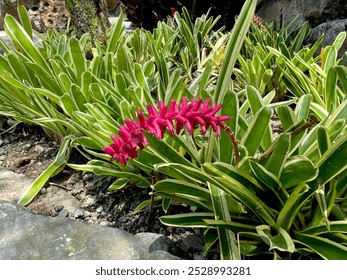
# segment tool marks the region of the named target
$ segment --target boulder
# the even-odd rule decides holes
[[[312,44],[317,41],[319,37],[323,34],[324,34],[324,39],[322,43],[322,47],[324,47],[333,43],[335,39],[338,34],[345,31],[347,32],[347,19],[344,19],[340,20],[336,20],[323,23],[313,28],[308,38],[307,37],[307,42]],[[345,40],[345,41],[338,53],[339,57],[340,57],[347,52],[347,40]]]
[[[92,224],[87,224],[82,222],[61,217],[52,217],[35,215],[28,209],[9,202],[0,200],[0,260],[116,260],[167,259],[167,260],[180,259],[169,252],[175,252],[174,247],[169,239],[162,235],[151,233],[144,233],[133,235],[119,229]]]
[[[289,23],[293,18],[300,15],[301,22],[308,21],[311,27],[315,27],[322,23],[338,19],[343,19],[347,18],[347,1],[343,0],[336,0],[332,1],[328,0],[304,0],[306,1],[298,0],[258,0],[257,13],[260,17],[267,21],[275,20],[277,21],[281,21],[285,24]]]

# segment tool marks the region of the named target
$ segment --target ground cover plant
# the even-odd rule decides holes
[[[211,30],[216,21],[206,15],[191,22],[186,11],[165,22],[160,22],[153,32],[138,29],[128,34],[124,33],[123,16],[108,30],[107,45],[97,45],[93,50],[93,59],[86,59],[84,48],[89,40],[88,33],[79,39],[50,30],[43,36],[40,44],[35,45],[32,40],[33,33],[26,12],[20,7],[21,24],[8,15],[4,25],[13,45],[0,44],[6,54],[0,56],[0,114],[31,124],[42,126],[48,134],[61,140],[61,148],[54,162],[32,185],[18,202],[23,205],[29,203],[51,176],[62,169],[66,164],[75,169],[113,177],[110,189],[115,190],[126,187],[150,188],[149,199],[138,206],[137,211],[159,204],[167,214],[160,219],[162,223],[173,226],[205,228],[206,251],[218,245],[221,259],[347,259],[346,221],[347,137],[346,133],[347,105],[346,68],[336,54],[347,34],[340,33],[333,45],[325,48],[316,56],[321,40],[312,46],[305,46],[303,42],[308,31],[306,26],[276,30],[265,24],[257,25],[252,23],[256,1],[247,0],[231,33]],[[86,164],[68,164],[70,149],[77,149],[90,161]],[[170,215],[170,210],[178,204],[189,206],[190,213]],[[278,116],[282,131],[278,136],[273,133],[270,120]]]

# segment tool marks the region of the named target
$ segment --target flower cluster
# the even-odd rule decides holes
[[[110,146],[103,148],[103,151],[119,162],[124,165],[129,158],[136,158],[138,154],[137,148],[142,149],[148,145],[148,141],[143,133],[146,131],[160,139],[162,139],[167,128],[171,136],[179,134],[183,126],[189,134],[192,134],[196,126],[199,126],[203,135],[204,135],[209,127],[219,136],[221,131],[221,127],[224,127],[224,121],[228,120],[229,116],[216,116],[216,113],[221,109],[222,105],[210,104],[209,98],[204,102],[200,99],[192,99],[190,103],[184,96],[182,102],[178,104],[175,100],[171,101],[169,107],[165,105],[161,100],[157,109],[152,105],[147,105],[147,113],[148,117],[144,116],[143,112],[139,109],[136,111],[138,120],[125,120],[125,125],[120,127],[118,133],[119,137],[113,136],[111,138],[113,142]]]

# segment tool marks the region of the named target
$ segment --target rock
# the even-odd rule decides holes
[[[74,214],[77,208],[78,210],[80,206],[79,200],[61,188],[53,185],[46,188],[46,192],[35,198],[28,206],[35,213],[45,214],[48,215],[54,211],[59,212],[54,209],[57,206],[62,207],[70,213]]]
[[[347,0],[304,0],[306,1],[298,0],[264,0],[260,1],[258,0],[257,13],[260,17],[267,21],[275,20],[280,23],[282,20],[285,25],[292,21],[292,19],[298,15],[300,15],[300,19],[302,23],[308,21],[311,27],[314,27],[322,23],[333,20],[347,18]]]
[[[17,202],[23,194],[25,190],[29,187],[33,180],[28,179],[28,178],[23,175],[19,174],[6,170],[0,169],[0,199],[12,202]]]
[[[330,22],[323,23],[312,29],[312,30],[308,38],[307,37],[307,42],[308,42],[312,44],[317,41],[319,37],[323,34],[324,34],[324,39],[322,43],[322,47],[332,44],[338,34],[344,31],[347,31],[347,17],[346,19],[340,20],[328,21]],[[346,39],[344,43],[339,51],[339,56],[341,57],[347,50],[347,41]]]
[[[204,247],[204,242],[201,237],[197,236],[193,234],[189,234],[185,239],[184,238],[180,245],[180,248],[183,252],[188,253],[191,251],[202,251]]]
[[[178,259],[169,253],[174,250],[170,247],[170,242],[166,237],[151,233],[132,235],[124,231],[114,228],[97,225],[89,224],[60,217],[52,217],[35,215],[26,208],[4,201],[0,201],[0,260],[27,260],[31,259],[40,260],[127,260],[154,259]]]
[[[40,6],[39,11],[40,17],[45,29],[54,28],[59,31],[65,31],[67,26],[68,17],[68,13],[65,6],[65,1],[63,0],[41,0],[40,2]]]
[[[17,11],[18,4],[18,0],[4,0],[0,1],[0,30],[4,30],[4,18],[6,14],[9,14],[13,16],[18,20],[19,20],[19,17]]]
[[[110,11],[114,10],[120,2],[120,0],[106,0],[108,8]]]

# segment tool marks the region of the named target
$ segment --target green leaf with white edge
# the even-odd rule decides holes
[[[248,102],[253,115],[255,115],[260,109],[264,107],[263,101],[261,96],[259,92],[255,87],[248,85],[247,85],[245,89]]]
[[[276,221],[277,225],[287,231],[290,229],[294,221],[302,207],[308,199],[312,194],[312,192],[309,187],[305,184],[300,184],[302,185],[299,185],[291,192],[289,197],[279,213]]]
[[[270,172],[276,176],[279,177],[281,176],[283,169],[289,155],[289,153],[291,142],[291,138],[289,133],[282,133],[278,138],[275,147],[266,164],[265,168]]]
[[[347,33],[346,31],[342,31],[344,32],[340,32],[336,37],[332,45],[337,49],[335,50],[340,50],[343,45],[344,44],[346,39]]]
[[[277,228],[277,226],[274,220],[274,214],[267,205],[252,192],[250,191],[248,187],[243,185],[239,182],[218,169],[210,163],[206,163],[202,166],[204,171],[210,175],[207,181],[217,186],[230,195],[238,201],[242,203],[246,206],[255,214],[272,227]]]
[[[81,85],[81,81],[83,72],[86,70],[86,60],[85,55],[82,51],[81,47],[78,40],[76,38],[72,37],[69,41],[69,51],[72,63],[76,72],[77,81],[76,81],[78,85]]]
[[[330,148],[332,144],[330,139],[329,132],[325,127],[321,126],[317,129],[317,136],[318,148],[320,155],[324,154]]]
[[[257,1],[253,0],[246,0],[234,26],[228,42],[226,48],[224,55],[222,65],[219,74],[215,92],[214,101],[218,104],[223,103],[224,95],[229,87],[230,79],[233,69],[247,33],[251,24],[255,10]]]
[[[128,178],[120,178],[118,179],[111,184],[108,188],[108,190],[112,191],[114,190],[118,190],[122,189],[127,186],[130,181],[130,179]]]
[[[319,255],[324,259],[329,260],[346,260],[347,258],[347,247],[345,246],[332,241],[329,239],[321,237],[314,235],[306,234],[297,232],[295,235],[296,240],[301,244],[302,244],[306,246],[311,249]]]
[[[347,100],[344,100],[332,113],[330,117],[326,120],[326,126],[328,127],[332,126],[330,125],[337,120],[347,120]]]
[[[256,231],[256,227],[252,225],[247,224],[247,222],[235,222],[231,220],[231,221],[218,220],[214,219],[204,219],[205,224],[209,226],[216,227],[225,228],[235,233],[235,234],[242,233],[251,232],[255,233]]]
[[[167,213],[171,204],[171,199],[167,198],[164,197],[162,200],[162,208],[165,213]]]
[[[258,90],[255,88],[251,86],[246,86],[246,94],[253,116],[255,116],[259,110],[260,110],[264,107],[264,103],[262,98]],[[270,122],[269,122],[267,127],[265,130],[262,142],[264,143],[263,148],[265,149],[270,146],[273,140],[272,138],[271,127]]]
[[[214,214],[211,212],[205,213],[207,212],[198,212],[196,213],[190,213],[171,215],[163,216],[159,218],[162,223],[168,226],[185,227],[200,228],[204,228],[211,227],[206,224],[205,220],[209,220],[214,219]]]
[[[325,190],[324,186],[319,186],[317,190],[315,192],[315,196],[319,206],[320,212],[317,212],[315,213],[319,218],[322,217],[324,218],[327,228],[330,228],[330,222],[328,218],[328,212],[327,199],[325,194]],[[315,223],[315,219],[313,219],[313,223]],[[316,214],[319,213],[319,215]]]
[[[195,145],[191,137],[186,135],[174,135],[172,139],[177,143],[178,143],[180,147],[184,149],[185,152],[189,154],[189,155],[198,167],[200,165],[200,161],[198,152],[195,147],[194,145]]]
[[[325,101],[326,109],[329,111],[335,110],[337,106],[338,102],[337,89],[337,85],[338,77],[336,72],[334,68],[331,68],[328,72],[324,89],[325,89],[324,96],[325,94]]]
[[[328,117],[329,113],[324,106],[322,106],[314,102],[311,102],[310,104],[310,108],[316,116],[318,119],[318,120],[322,121]]]
[[[240,260],[241,258],[238,247],[236,245],[236,241],[235,234],[231,231],[225,228],[219,227],[217,228],[219,239],[220,255],[222,260]],[[216,220],[223,220],[230,221],[230,215],[227,203],[225,196],[225,192],[212,184],[208,183],[208,186],[210,191],[213,208]]]
[[[311,94],[307,94],[299,98],[297,105],[295,109],[295,113],[298,122],[305,120],[307,120],[308,117],[310,112],[310,105],[312,101],[312,96]]]
[[[50,72],[49,67],[45,59],[23,27],[19,24],[15,18],[8,14],[4,18],[5,26],[5,30],[7,34],[11,40],[14,44],[20,46],[31,59],[40,66],[46,71]]]
[[[267,198],[269,201],[268,205],[269,204],[278,202],[280,202],[276,204],[279,206],[283,206],[285,202],[288,197],[288,193],[287,192],[278,178],[273,174],[267,170],[261,165],[253,161],[250,161],[250,166],[256,178],[264,184],[272,193],[267,193]]]
[[[308,184],[315,189],[319,187],[317,186],[323,185],[331,180],[347,169],[346,154],[347,156],[347,134],[340,137],[320,158],[316,163],[315,161],[315,167],[319,168],[319,173],[316,179]]]
[[[304,156],[293,156],[287,160],[283,168],[283,171],[280,177],[280,180],[286,189],[314,180],[318,174],[318,169],[314,165],[311,160]]]
[[[169,194],[174,194],[179,193],[187,195],[194,196],[206,202],[211,203],[211,200],[209,191],[205,188],[199,186],[198,184],[194,183],[190,183],[182,180],[172,179],[165,179],[159,181],[151,187],[156,191],[159,191],[168,193]]]
[[[334,68],[338,76],[339,80],[340,84],[341,83],[343,91],[346,93],[347,93],[347,67],[345,66],[340,65],[336,65]]]
[[[228,91],[225,96],[224,99],[225,104],[228,104],[228,106],[223,106],[221,114],[225,116],[230,116],[230,120],[224,121],[230,128],[236,137],[237,124],[238,122],[239,102],[236,93],[232,91]],[[232,163],[232,159],[233,149],[230,137],[224,130],[221,134],[219,147],[220,149],[219,154],[220,152],[219,159],[223,162]]]
[[[295,124],[298,123],[295,113],[290,106],[281,106],[277,108],[277,113],[281,121],[282,126],[284,130],[286,130]]]
[[[210,211],[212,210],[212,206],[211,204],[207,204],[206,201],[201,200],[200,198],[182,193],[169,194],[168,192],[164,192],[159,191],[155,192],[156,197],[160,197],[171,201],[175,201],[177,204],[182,205],[187,205],[191,207],[193,207],[197,209],[201,209],[204,211]]]
[[[265,107],[260,110],[257,113],[254,118],[241,142],[242,145],[246,147],[250,156],[254,155],[257,151],[263,140],[264,135],[268,126],[269,125],[272,114],[272,110],[269,108]]]
[[[293,253],[295,250],[295,246],[293,241],[289,234],[282,228],[279,228],[275,235],[273,234],[273,230],[267,225],[261,225],[256,227],[257,232],[263,241],[270,247],[269,250],[273,250],[275,249],[284,252],[288,252]]]
[[[262,185],[258,183],[256,179],[248,173],[236,167],[226,163],[222,162],[216,162],[212,165],[222,172],[231,177],[241,184],[245,186],[251,191],[258,196],[261,196],[266,190]]]
[[[18,8],[18,14],[22,25],[26,32],[29,36],[31,39],[33,36],[33,31],[31,23],[31,20],[28,13],[26,9],[23,5],[19,5]]]
[[[163,173],[178,179],[185,179],[190,181],[191,182],[205,183],[211,180],[210,176],[197,167],[190,167],[183,164],[172,163],[168,162],[170,163],[163,163],[155,164],[154,167],[155,170]],[[176,178],[176,174],[180,176]]]
[[[100,161],[96,160],[91,160],[93,161],[88,162],[88,164],[68,164],[68,166],[74,169],[79,170],[86,172],[92,172],[96,174],[96,175],[111,176],[120,178],[122,177],[126,178],[130,178],[133,182],[137,182],[141,183],[142,186],[150,186],[151,184],[146,178],[140,175],[136,174],[132,172],[122,171],[118,169],[116,165],[112,165],[105,162]]]
[[[24,206],[31,202],[34,197],[39,193],[42,188],[51,177],[64,168],[70,154],[70,145],[71,137],[65,137],[63,142],[61,146],[55,159],[42,174],[37,177],[24,193],[18,202],[19,205]]]
[[[326,74],[328,74],[331,68],[332,68],[335,66],[337,57],[337,49],[333,46],[329,46],[325,48],[323,52],[323,56],[325,59],[323,64],[322,67]]]
[[[326,224],[322,224],[308,227],[301,231],[299,232],[301,233],[313,235],[318,235],[328,233],[335,233],[333,232],[340,233],[347,233],[347,221],[331,221],[330,224],[330,228],[327,227]]]
[[[192,167],[195,167],[192,163],[180,155],[179,153],[163,140],[159,140],[154,136],[150,135],[149,133],[145,133],[147,139],[151,148],[155,153],[159,154],[161,158],[163,158],[168,162],[177,163]]]
[[[107,46],[106,53],[112,52],[113,53],[116,49],[117,44],[119,44],[121,38],[123,37],[124,33],[125,26],[123,25],[124,17],[124,13],[121,13],[114,24],[112,26],[109,31],[110,31],[110,33],[107,39]]]

